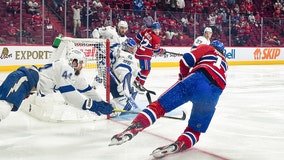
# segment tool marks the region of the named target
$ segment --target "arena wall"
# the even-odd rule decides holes
[[[43,64],[48,63],[52,53],[53,49],[51,46],[41,46],[25,45],[21,46],[7,45],[2,45],[0,48],[1,51],[0,56],[0,71],[11,71],[16,69],[20,66],[28,66],[33,65],[40,66]],[[265,65],[284,64],[284,48],[272,47],[226,47],[226,57],[229,65]],[[173,55],[159,55],[153,56],[152,63],[152,67],[177,67],[181,57]],[[162,47],[169,51],[177,53],[184,53],[189,52],[190,47],[179,47],[174,46],[170,47]]]

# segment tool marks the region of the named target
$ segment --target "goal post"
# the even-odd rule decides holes
[[[100,81],[100,83],[96,83],[97,92],[105,101],[110,102],[110,76],[105,67],[110,68],[110,43],[109,39],[78,38],[64,37],[58,37],[54,40],[60,40],[57,46],[53,44],[54,51],[52,53],[50,59],[50,63],[61,58],[66,58],[68,51],[75,48],[81,51],[85,54],[86,59],[84,67],[81,73],[88,73],[84,74],[86,79],[90,84],[98,78]],[[56,122],[69,122],[92,121],[98,119],[105,119],[105,115],[99,117],[94,113],[90,113],[90,111],[81,110],[75,107],[69,106],[62,98],[60,94],[56,93],[55,95],[52,95],[41,98],[39,96],[33,95],[22,103],[21,110],[35,118],[45,121]],[[106,117],[111,118],[108,114]],[[105,63],[101,63],[102,60]]]

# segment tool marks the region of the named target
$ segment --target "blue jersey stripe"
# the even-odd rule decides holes
[[[196,137],[192,134],[194,133],[189,132],[185,132],[184,135],[188,137],[192,142],[192,147],[196,142]]]
[[[59,91],[62,93],[70,92],[75,91],[75,89],[72,85],[69,85],[65,86],[59,87]]]
[[[89,84],[88,87],[82,90],[78,89],[77,89],[80,93],[84,93],[91,90],[92,88]]]
[[[189,53],[185,53],[183,56],[184,62],[187,62],[185,64],[189,67],[193,67],[196,61],[193,55]]]
[[[51,67],[52,67],[52,63],[48,63],[50,64],[45,64],[44,66],[39,68],[38,70],[41,71],[45,69],[47,69]]]
[[[148,118],[152,125],[156,120],[156,115],[155,117],[153,110],[152,112],[149,108],[145,108],[147,109],[144,109],[142,113],[144,112],[144,115]]]

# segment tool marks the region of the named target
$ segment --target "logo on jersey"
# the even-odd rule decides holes
[[[23,77],[21,77],[18,81],[18,82],[14,84],[14,85],[10,90],[7,95],[7,97],[12,93],[16,92],[24,82],[28,81],[27,77],[25,76]]]

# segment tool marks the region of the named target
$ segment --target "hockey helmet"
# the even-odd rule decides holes
[[[223,43],[217,40],[213,40],[215,41],[212,41],[210,45],[212,46],[218,51],[222,54],[224,55],[225,51],[225,48]]]
[[[161,30],[161,28],[160,23],[156,22],[154,22],[151,27],[154,34],[155,32],[156,36],[157,34],[158,36]]]
[[[71,65],[74,61],[79,65],[83,65],[86,59],[85,58],[85,54],[81,51],[77,49],[72,49],[68,51],[67,55],[67,59]],[[77,66],[73,66],[71,67],[75,67]]]
[[[133,53],[135,53],[137,49],[137,45],[136,41],[132,38],[127,38],[122,44],[122,45],[121,49],[124,51],[131,53],[135,54]]]
[[[161,29],[160,23],[158,22],[154,22],[151,27],[153,30],[156,29]]]
[[[128,29],[128,25],[126,21],[119,21],[117,31],[118,35],[123,36],[125,35]]]
[[[120,22],[119,20],[118,27],[119,28],[123,27],[128,29],[128,23],[125,21],[121,20]]]
[[[207,27],[204,29],[204,33],[207,32],[213,33],[212,28],[208,27]]]

